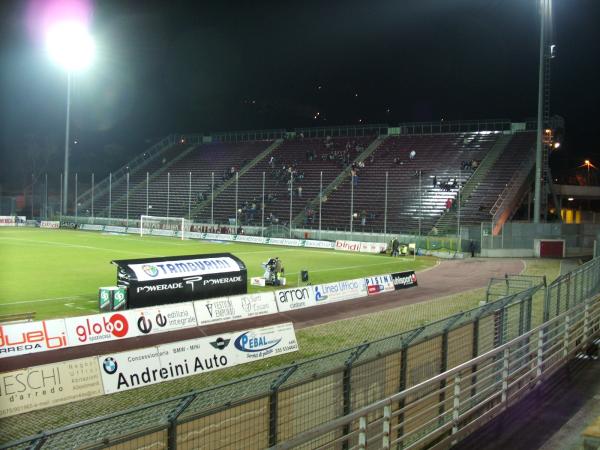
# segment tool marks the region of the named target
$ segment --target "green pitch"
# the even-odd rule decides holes
[[[118,235],[85,231],[0,228],[0,315],[25,312],[35,312],[38,319],[97,313],[97,295],[99,286],[116,285],[116,267],[109,262],[115,259],[140,258],[226,252],[232,253],[244,261],[248,270],[248,277],[262,276],[264,270],[260,264],[272,256],[279,256],[284,264],[288,286],[296,286],[299,272],[304,269],[309,271],[311,284],[315,284],[406,270],[421,270],[435,264],[436,259],[428,257],[393,258],[383,255],[357,254],[327,250],[297,248],[237,243],[225,243],[157,237],[141,237],[133,235]],[[249,292],[262,291],[273,288],[264,288],[248,285]]]

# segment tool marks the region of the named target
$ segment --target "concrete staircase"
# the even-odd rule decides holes
[[[477,169],[461,189],[460,192],[460,205],[463,206],[469,202],[471,195],[478,187],[481,182],[489,175],[490,171],[495,163],[502,154],[512,138],[512,135],[501,135],[481,162]],[[455,234],[458,229],[458,211],[456,208],[443,214],[438,220],[435,225],[438,234]]]
[[[343,182],[349,177],[351,176],[351,164],[343,170],[328,186],[324,188],[321,194],[323,197],[327,196],[336,189]],[[386,140],[387,136],[378,136],[369,146],[354,159],[353,163],[358,163],[364,161]],[[305,215],[304,211],[294,217],[293,222],[293,226],[299,226],[304,223]],[[318,207],[320,199],[320,195],[316,195],[306,206],[315,209]]]
[[[267,157],[278,148],[281,146],[284,141],[283,139],[276,139],[271,145],[240,169],[236,176],[229,179],[215,189],[212,196],[210,196],[205,200],[199,203],[191,212],[191,218],[195,217],[212,203],[214,199],[218,197],[225,190],[236,182],[236,177],[238,178],[246,173],[262,160]]]

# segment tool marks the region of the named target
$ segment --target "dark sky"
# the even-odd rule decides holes
[[[96,65],[73,80],[72,135],[79,143],[73,146],[72,171],[102,173],[123,163],[159,138],[170,133],[369,123],[396,124],[403,121],[509,118],[516,122],[536,115],[539,30],[536,0],[471,0],[271,1],[199,1],[99,0],[94,3],[93,31],[99,45]],[[33,163],[25,154],[35,155],[37,167],[47,163],[39,155],[39,148],[47,149],[48,170],[60,171],[63,161],[66,75],[48,61],[42,44],[28,32],[26,14],[29,0],[0,1],[0,184],[21,186]],[[552,63],[552,113],[566,118],[565,146],[552,158],[573,166],[582,156],[600,159],[597,133],[600,69],[600,0],[554,0],[554,25],[558,56]]]

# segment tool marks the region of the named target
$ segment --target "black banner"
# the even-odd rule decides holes
[[[414,271],[408,271],[404,272],[395,273],[391,274],[395,290],[398,290],[418,286],[417,279],[416,275]]]
[[[128,287],[128,308],[135,308],[152,306],[247,293],[247,272],[245,264],[238,258],[228,253],[178,256],[112,261],[118,267],[117,276],[117,285]]]

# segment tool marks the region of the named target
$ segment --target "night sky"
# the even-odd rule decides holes
[[[72,113],[72,171],[105,173],[140,153],[158,139],[170,133],[380,123],[394,125],[398,122],[506,118],[519,121],[536,116],[539,31],[537,0],[405,0],[268,2],[248,1],[153,1],[97,0],[93,5],[93,30],[99,50],[94,66],[74,79]],[[0,182],[6,189],[22,187],[34,165],[58,172],[62,170],[67,75],[49,61],[39,37],[31,28],[27,18],[30,2],[1,0],[0,7]],[[598,127],[600,64],[600,0],[554,0],[554,32],[559,54],[552,67],[552,113],[565,117],[566,127],[565,145],[552,157],[556,167],[576,166],[584,156],[599,162]]]

